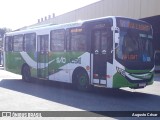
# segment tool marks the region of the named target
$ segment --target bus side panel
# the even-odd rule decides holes
[[[21,67],[19,69],[21,70],[24,64],[25,66],[25,64],[28,65],[30,68],[32,78],[33,77],[37,77],[37,53],[35,52],[20,52],[21,57],[23,62]]]
[[[90,55],[90,53],[88,52],[86,52],[84,53],[79,56],[77,56],[77,58],[71,60],[69,64],[68,63],[68,68],[70,71],[70,76],[71,80],[70,78],[71,81],[69,82],[73,82],[72,78],[73,76],[73,74],[76,69],[76,68],[80,68],[80,67],[84,69],[88,74],[89,79],[90,81],[91,73],[90,58],[91,60]],[[77,52],[72,52],[70,53],[72,57],[73,55],[78,54],[78,52],[76,53]],[[90,85],[90,82],[89,83]]]
[[[68,82],[69,80],[69,73],[67,69],[67,65],[69,60],[67,59],[70,59],[66,57],[68,56],[67,54],[69,53],[65,52],[50,52],[49,55],[49,80],[58,81],[64,82]]]
[[[78,67],[83,67],[85,69],[90,67],[89,65],[90,59],[90,55],[89,53],[79,52],[53,52],[55,53],[50,53],[49,57],[50,55],[49,61],[53,61],[51,62],[53,63],[49,64],[49,80],[52,80],[64,82],[72,83],[72,75],[74,70]],[[89,76],[90,76],[90,71],[87,71]]]
[[[21,74],[21,70],[22,66],[24,63],[24,61],[19,52],[5,52],[5,68],[6,70],[17,74]]]
[[[113,77],[116,72],[116,70],[115,65],[111,64],[112,63],[107,62],[107,74],[106,78],[107,82],[107,86],[105,87],[109,88],[113,88]]]
[[[30,66],[29,65],[30,68],[32,78],[33,77],[38,78],[37,71],[37,61],[38,57],[37,56],[37,52],[28,52],[27,54],[33,59],[35,66],[34,67]]]

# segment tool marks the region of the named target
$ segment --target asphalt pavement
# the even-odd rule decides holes
[[[6,71],[1,68],[0,69],[0,111],[160,111],[160,74],[156,74],[154,80],[155,78],[154,84],[142,89],[138,89],[134,90],[129,88],[125,88],[117,90],[100,88],[93,88],[93,90],[89,92],[84,92],[75,90],[69,85],[63,84],[51,83],[46,81],[44,82],[40,82],[36,80],[30,83],[23,81],[21,75],[14,74]],[[107,119],[102,117],[98,118],[99,117],[95,117],[91,119]],[[120,119],[122,118],[117,118],[113,117],[108,119]],[[127,119],[132,119],[130,118],[124,118]],[[75,119],[80,119],[79,117]],[[58,118],[61,119],[63,118]],[[149,119],[151,118],[146,118]]]

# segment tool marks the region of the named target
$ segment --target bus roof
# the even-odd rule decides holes
[[[7,33],[6,32],[6,36],[13,35],[28,33],[34,33],[32,32],[36,33],[40,33],[41,35],[42,31],[44,32],[45,30],[47,34],[48,32],[49,31],[59,29],[64,29],[76,27],[80,27],[85,23],[97,21],[104,20],[110,18],[121,18],[135,20],[130,18],[118,16],[106,16],[108,17],[104,17],[93,19],[92,19],[81,21],[74,22],[62,24],[55,25],[55,24],[39,25],[40,26],[27,27],[26,29],[14,31]],[[141,20],[139,20],[137,21],[143,22],[147,24],[148,24],[148,23]]]
[[[17,30],[7,33],[6,32],[6,36],[20,34],[29,33],[36,32],[44,30],[48,30],[51,31],[49,30],[64,29],[76,27],[80,27],[85,23],[91,21],[89,22],[94,21],[96,21],[105,19],[110,18],[114,18],[111,16],[107,16],[109,17],[104,17],[100,18],[92,19],[81,21],[74,22],[62,24],[55,25],[55,24],[40,25],[38,26],[28,27],[25,29],[21,30]]]

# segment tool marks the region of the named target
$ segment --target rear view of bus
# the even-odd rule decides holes
[[[153,84],[154,68],[154,55],[152,43],[153,42],[152,29],[151,25],[142,21],[140,21],[124,18],[117,17],[116,19],[117,29],[115,33],[115,61],[114,61],[116,68],[116,72],[113,77],[113,88],[127,87],[134,88],[142,88],[148,85]]]

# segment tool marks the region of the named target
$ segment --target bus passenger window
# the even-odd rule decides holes
[[[43,35],[39,36],[40,38],[40,51],[48,51],[49,49],[49,44],[48,46],[49,40],[48,42],[49,38],[48,40],[49,36],[47,35]]]
[[[51,31],[51,45],[50,48],[51,46],[51,51],[64,51],[65,37],[65,30],[53,30],[55,31]]]
[[[86,38],[83,32],[83,29],[81,28],[73,28],[75,29],[71,29],[71,50],[74,51],[86,51]]]
[[[20,51],[19,52],[22,51],[23,51],[23,35],[17,35],[13,37],[13,51],[18,51],[16,52]]]
[[[24,39],[24,47],[25,51],[28,51],[26,52],[31,51],[35,51],[36,49],[36,34],[32,33],[28,34],[25,34]]]
[[[72,50],[70,48],[70,32],[68,28],[66,31],[66,50],[68,51]]]
[[[7,36],[5,39],[5,51],[12,51],[12,37],[11,36]]]

